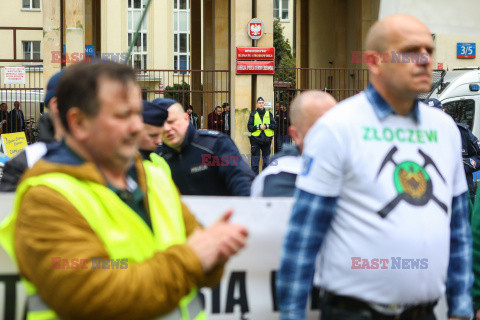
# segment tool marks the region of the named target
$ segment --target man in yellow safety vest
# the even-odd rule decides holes
[[[265,110],[265,103],[263,97],[258,97],[256,105],[257,109],[251,113],[247,126],[249,132],[251,132],[250,140],[251,146],[251,168],[257,176],[259,172],[260,150],[262,154],[262,158],[263,170],[267,167],[271,149],[271,144],[275,130],[277,129],[277,125],[275,121],[274,116],[270,111]]]
[[[82,63],[66,69],[59,84],[57,95],[59,115],[66,132],[65,139],[52,149],[25,174],[17,190],[13,212],[1,225],[0,242],[17,264],[28,295],[28,308],[27,319],[183,319],[201,320],[206,319],[197,291],[200,286],[217,286],[222,274],[223,264],[244,246],[247,234],[245,227],[228,223],[232,212],[227,212],[220,220],[204,230],[180,200],[178,192],[170,177],[162,169],[147,161],[143,162],[138,152],[141,132],[143,128],[141,91],[131,67],[115,63]]]

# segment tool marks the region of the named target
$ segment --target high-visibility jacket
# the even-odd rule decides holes
[[[261,125],[269,125],[270,123],[270,115],[269,111],[266,110],[264,115],[263,117],[263,121],[262,121],[258,112],[257,110],[255,114],[254,117],[254,126]],[[272,137],[274,133],[273,130],[269,129],[265,129],[264,131],[266,136],[268,137]],[[261,132],[261,130],[257,130],[251,134],[253,135],[251,136],[259,136]]]
[[[151,152],[149,158],[150,156],[150,161],[155,165],[160,168],[166,173],[168,177],[171,177],[171,171],[170,167],[164,158],[157,154],[153,152]]]
[[[64,173],[49,173],[27,179],[20,184],[15,197],[13,213],[0,225],[0,242],[11,257],[16,263],[16,258],[14,250],[15,223],[22,198],[28,188],[40,185],[46,186],[58,192],[71,202],[87,221],[95,232],[103,242],[111,259],[128,259],[129,264],[140,263],[152,257],[156,252],[164,250],[172,245],[184,243],[186,239],[186,234],[179,195],[173,182],[162,169],[152,164],[144,163],[148,189],[149,209],[152,224],[153,232],[136,212],[135,212],[112,191],[106,186],[90,181],[80,180]],[[189,294],[181,299],[177,308],[167,315],[157,318],[163,320],[207,320],[196,288],[193,288]],[[22,278],[28,297],[28,307],[27,320],[47,320],[60,318],[42,300],[33,284]]]

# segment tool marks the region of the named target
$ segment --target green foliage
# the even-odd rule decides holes
[[[289,104],[296,94],[296,69],[296,59],[293,57],[290,43],[284,36],[284,29],[281,24],[279,19],[274,19],[274,28],[273,41],[275,49],[275,61],[276,71],[274,77],[274,81],[279,89],[276,89],[276,100],[279,101],[285,102]]]
[[[284,33],[284,29],[281,24],[279,19],[275,19],[274,21],[273,44],[275,48],[275,65],[279,67],[284,59],[290,60],[294,59],[291,52],[291,46],[288,39],[285,38]]]
[[[190,86],[188,83],[184,82],[182,86],[182,84],[174,84],[173,86],[169,86],[165,87],[165,92],[164,97],[167,98],[173,99],[179,102],[184,106],[186,106],[190,104]],[[172,91],[183,91],[186,93],[178,92],[169,92]]]

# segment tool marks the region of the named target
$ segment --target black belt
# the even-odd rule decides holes
[[[333,293],[323,292],[325,293],[321,296],[323,304],[336,308],[355,313],[370,314],[370,318],[373,320],[414,320],[426,315],[432,313],[437,301],[418,305],[410,306],[400,314],[396,315],[386,315],[375,310],[367,303],[363,301],[354,298],[332,294]]]

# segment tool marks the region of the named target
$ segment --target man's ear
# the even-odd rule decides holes
[[[298,145],[300,137],[297,127],[293,125],[290,125],[288,128],[288,132],[289,134],[292,138],[294,142]]]
[[[90,136],[91,126],[92,128],[92,123],[91,119],[86,116],[84,112],[82,112],[78,107],[74,107],[69,110],[68,111],[66,116],[68,125],[70,130],[70,134],[78,141],[84,141]]]
[[[380,67],[382,63],[382,60],[379,54],[375,51],[371,50],[367,50],[364,54],[367,66],[371,73],[375,75],[379,75],[381,71]]]

